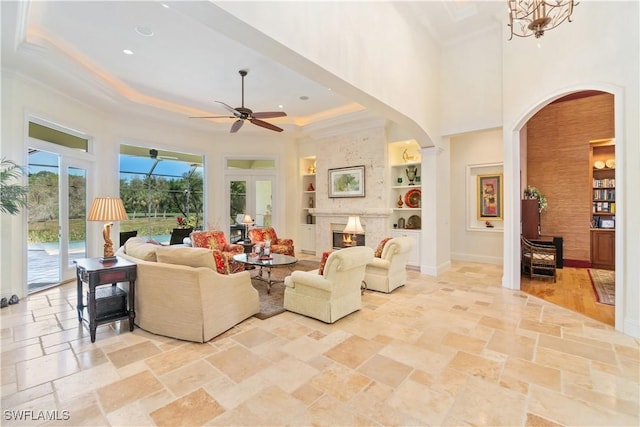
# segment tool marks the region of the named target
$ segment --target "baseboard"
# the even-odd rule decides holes
[[[490,264],[501,265],[503,264],[503,257],[486,256],[482,256],[470,254],[456,253],[451,253],[451,259],[453,260],[471,262]]]
[[[640,338],[640,323],[631,319],[627,319],[623,321],[624,326],[622,332],[635,338]],[[621,329],[616,328],[619,330]]]
[[[563,259],[564,267],[585,268],[589,268],[591,267],[591,263],[590,261],[582,260],[578,260],[566,259],[567,258]]]
[[[431,266],[421,265],[420,270],[421,273],[429,276],[436,277],[442,273],[450,269],[451,265],[450,261],[447,261],[437,266]]]

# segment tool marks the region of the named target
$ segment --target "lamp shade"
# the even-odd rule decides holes
[[[359,234],[364,233],[364,231],[360,222],[360,220],[359,216],[349,216],[347,224],[343,231],[344,233],[351,234]]]
[[[242,223],[245,224],[252,224],[253,222],[253,221],[250,215],[246,214],[245,214],[242,220]]]
[[[128,216],[124,207],[122,200],[120,198],[100,197],[99,198],[95,198],[91,206],[87,219],[89,221],[113,221],[128,220]]]

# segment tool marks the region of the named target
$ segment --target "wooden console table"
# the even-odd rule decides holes
[[[112,322],[118,320],[128,318],[130,331],[134,330],[135,309],[134,305],[135,297],[135,282],[137,274],[137,264],[118,257],[115,262],[108,262],[102,263],[98,257],[75,260],[77,281],[77,309],[79,322],[88,322],[91,338],[91,342],[95,342],[96,330],[98,325]],[[87,295],[87,305],[83,301],[83,283],[87,283],[89,288]],[[117,282],[129,282],[129,292],[117,286]],[[84,308],[87,308],[88,319],[84,317]],[[101,285],[111,285],[106,287]]]

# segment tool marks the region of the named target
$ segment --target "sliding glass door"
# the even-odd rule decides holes
[[[32,146],[29,150],[28,174],[29,178],[28,218],[28,245],[27,272],[28,292],[34,292],[57,284],[74,277],[74,267],[73,260],[86,257],[87,167],[87,162],[65,156],[52,150],[48,151]]]

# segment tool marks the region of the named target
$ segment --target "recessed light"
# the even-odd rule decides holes
[[[280,104],[279,106],[278,104],[278,108],[283,109],[284,107],[284,106]]]
[[[123,52],[124,54],[129,55],[133,55],[134,52],[132,50],[128,49],[124,49]]]
[[[167,8],[167,9],[171,7],[169,5],[165,3],[161,3],[162,7]]]
[[[150,37],[154,35],[154,33],[150,28],[143,26],[137,26],[133,29],[140,35],[146,37]]]
[[[299,99],[304,101],[309,100],[309,97],[305,95],[301,96],[300,95]]]

